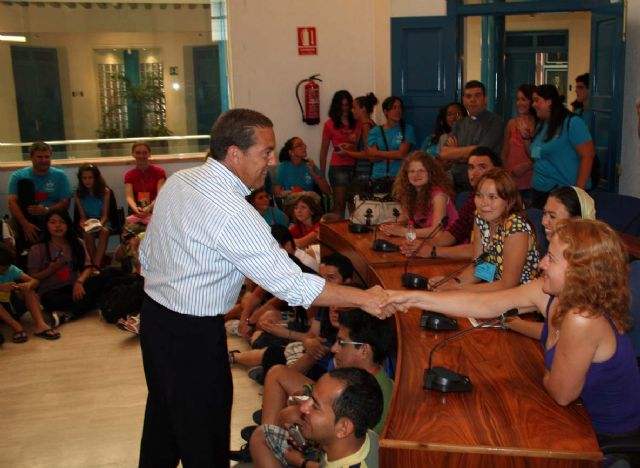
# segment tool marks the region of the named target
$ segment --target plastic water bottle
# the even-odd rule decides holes
[[[413,242],[416,238],[417,236],[413,221],[409,220],[407,223],[406,233],[405,236],[407,241],[409,242]]]

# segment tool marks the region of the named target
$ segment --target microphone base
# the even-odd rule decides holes
[[[423,311],[421,315],[420,322],[420,327],[436,331],[450,331],[459,329],[456,319],[446,316],[440,313],[427,311]]]
[[[455,372],[451,370],[441,367],[435,367],[430,369],[425,369],[423,389],[435,391],[443,393],[462,392],[468,392],[472,390],[473,385],[469,377]]]
[[[401,282],[403,287],[409,289],[426,289],[428,285],[428,279],[421,275],[413,273],[404,273],[401,278]]]
[[[350,223],[348,227],[349,232],[354,233],[360,234],[362,233],[366,233],[371,232],[372,228],[366,225],[360,224]]]
[[[383,239],[377,239],[373,242],[372,249],[377,252],[399,252],[400,249],[399,246]]]

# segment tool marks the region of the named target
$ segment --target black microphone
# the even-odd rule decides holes
[[[489,252],[484,252],[477,257],[478,258],[473,259],[468,263],[457,269],[445,276],[440,280],[435,283],[430,285],[430,290],[433,290],[445,283],[458,274],[466,269],[471,266],[477,265],[481,263],[486,261],[489,255]]]
[[[455,392],[464,392],[469,391],[474,387],[469,377],[455,372],[449,369],[442,367],[432,367],[432,360],[435,352],[449,342],[473,331],[484,328],[488,328],[500,322],[504,327],[504,320],[509,317],[514,316],[518,314],[518,309],[512,308],[493,320],[479,324],[474,327],[452,335],[436,345],[431,351],[429,356],[428,367],[425,371],[423,389],[427,389],[444,393]]]
[[[445,215],[437,226],[433,229],[431,233],[423,239],[413,254],[408,257],[405,263],[404,273],[401,278],[401,282],[403,287],[411,289],[422,289],[428,286],[428,278],[415,273],[408,273],[408,267],[410,260],[414,259],[419,251],[427,241],[433,238],[442,230],[447,226],[449,217]]]
[[[374,237],[372,245],[372,249],[377,252],[397,252],[400,250],[399,246],[391,242],[384,239],[377,239],[377,235],[379,230],[379,224],[374,229]]]
[[[354,233],[367,233],[371,231],[371,218],[373,217],[373,213],[370,208],[365,211],[364,219],[365,217],[365,225],[359,224],[353,222],[353,215],[351,216],[350,221],[348,227],[349,232]],[[362,200],[355,208],[353,213],[354,213],[368,200]]]

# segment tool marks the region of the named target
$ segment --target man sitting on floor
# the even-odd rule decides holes
[[[332,348],[336,368],[355,367],[365,370],[374,377],[383,394],[383,409],[374,424],[374,431],[379,434],[384,424],[393,387],[393,383],[381,365],[393,343],[391,327],[389,323],[378,320],[370,320],[366,313],[358,309],[342,311],[339,317],[339,328],[336,342]],[[277,447],[268,444],[273,440],[272,434],[280,432],[285,427],[297,420],[295,408],[286,408],[287,397],[314,383],[312,380],[286,366],[275,366],[267,373],[263,402],[262,426],[255,430],[251,438],[250,446],[251,456],[257,466],[278,466],[274,453],[278,453]]]

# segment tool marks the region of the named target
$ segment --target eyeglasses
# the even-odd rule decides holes
[[[344,340],[340,338],[339,337],[336,341],[337,344],[342,347],[343,346],[347,344],[351,344],[355,346],[363,345],[367,343],[362,342],[346,340]]]

